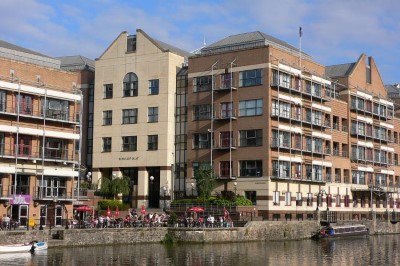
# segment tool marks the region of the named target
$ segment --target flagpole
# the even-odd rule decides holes
[[[302,48],[301,44],[302,34],[302,27],[300,27],[299,30],[299,62],[300,72],[302,69],[302,59],[301,52]]]

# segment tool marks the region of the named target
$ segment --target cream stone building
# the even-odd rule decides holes
[[[139,29],[133,35],[123,32],[118,36],[96,61],[94,122],[93,129],[93,182],[101,184],[101,177],[116,178],[124,175],[130,178],[130,187],[131,191],[129,199],[133,207],[162,207],[170,200],[173,186],[175,122],[175,107],[176,75],[184,63],[188,53],[150,37],[143,31]]]

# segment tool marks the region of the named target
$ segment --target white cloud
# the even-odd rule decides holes
[[[303,26],[302,49],[322,64],[337,64],[355,61],[361,53],[366,52],[384,65],[385,71],[382,76],[393,82],[396,77],[390,73],[390,65],[394,70],[400,59],[398,11],[400,7],[400,1],[390,0],[377,2],[360,0],[328,0],[324,1],[306,0],[302,1],[292,0],[268,1],[256,0],[250,1],[236,0],[202,1],[174,0],[168,1],[156,0],[143,2],[102,0],[83,1],[75,0],[61,2],[30,0],[1,0],[0,5],[2,12],[2,22],[0,26],[0,34],[3,40],[52,56],[79,54],[92,58],[98,57],[123,30],[132,33],[139,27],[153,37],[189,51],[201,46],[204,39],[209,44],[229,35],[259,30],[289,43],[297,47],[299,42],[298,27]]]

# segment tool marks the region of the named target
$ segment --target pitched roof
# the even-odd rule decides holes
[[[61,69],[73,71],[74,70],[90,70],[94,71],[95,67],[95,63],[94,60],[92,60],[83,56],[77,55],[73,56],[69,56],[59,57],[58,58],[61,62]]]
[[[269,45],[291,52],[299,53],[300,50],[284,41],[278,39],[272,36],[259,31],[254,31],[256,32],[251,32],[234,35],[229,36],[223,39],[202,48],[200,53],[203,55],[208,54],[217,53],[227,51],[237,50],[255,47],[259,47]],[[312,59],[311,56],[303,52],[302,51],[302,55],[308,59]]]
[[[190,56],[192,54],[188,52],[176,47],[161,41],[157,40],[153,38],[152,38],[158,45],[160,47],[165,51],[169,51],[178,55],[180,55],[186,58]]]
[[[0,41],[0,57],[7,58],[12,60],[19,61],[32,64],[59,69],[60,67],[60,61],[57,59],[51,57],[17,45],[1,40]]]
[[[52,58],[48,56],[37,52],[29,49],[24,48],[20,46],[12,44],[2,40],[0,40],[0,47],[16,51],[27,53],[29,54],[41,56],[50,58]]]
[[[400,98],[400,84],[395,84],[393,85],[385,85],[385,87],[387,91],[389,98]]]
[[[346,63],[348,64],[343,64],[327,66],[325,68],[325,75],[329,77],[342,77],[350,75],[356,63]]]

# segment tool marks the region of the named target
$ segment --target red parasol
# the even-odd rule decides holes
[[[108,206],[107,212],[107,216],[110,217],[111,216],[111,212],[109,207]]]
[[[188,211],[195,212],[204,212],[204,208],[200,207],[192,207],[188,209]]]
[[[115,212],[115,216],[118,217],[119,217],[119,210],[117,205]]]
[[[87,206],[81,206],[74,209],[77,211],[81,211],[85,212],[92,211],[92,208],[91,208]]]
[[[144,216],[146,213],[145,207],[143,204],[141,207],[141,212]]]

